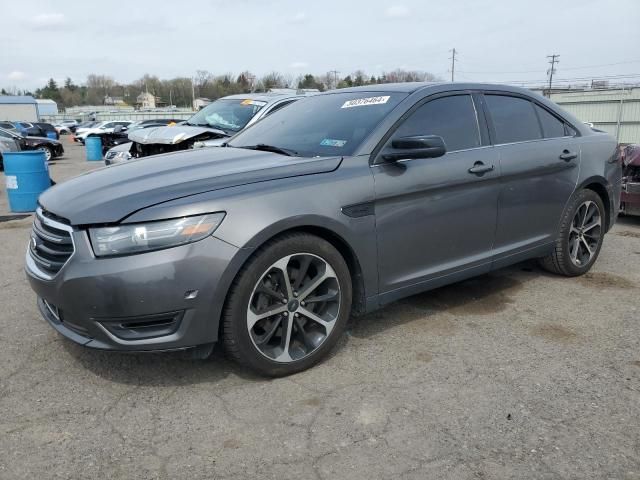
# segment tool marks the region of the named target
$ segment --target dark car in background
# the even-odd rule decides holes
[[[63,336],[88,347],[126,352],[193,348],[204,357],[219,340],[232,358],[265,375],[286,375],[313,366],[330,351],[344,330],[348,317],[371,311],[398,299],[536,257],[548,271],[565,276],[583,275],[592,267],[619,210],[621,167],[615,138],[592,130],[553,103],[525,89],[487,84],[439,84],[405,83],[336,90],[297,101],[236,134],[221,147],[170,153],[98,170],[53,187],[41,195],[26,258],[26,272],[44,318]]]
[[[59,141],[60,135],[56,128],[52,124],[43,122],[34,122],[32,128],[27,130],[28,136],[34,136],[51,138]]]
[[[39,150],[44,151],[47,162],[63,155],[64,153],[64,147],[60,141],[44,137],[38,137],[24,136],[14,132],[0,128],[0,134],[4,136],[10,135],[18,144],[21,150]]]

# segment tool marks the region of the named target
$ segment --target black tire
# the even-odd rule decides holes
[[[289,375],[309,368],[325,357],[334,346],[344,330],[351,310],[352,294],[351,276],[347,264],[339,252],[328,242],[321,238],[305,233],[289,233],[271,240],[258,249],[239,272],[230,289],[222,315],[222,337],[226,353],[233,360],[263,375],[275,377]],[[285,363],[273,360],[264,355],[254,343],[247,327],[247,311],[256,286],[271,266],[284,257],[304,253],[314,255],[325,261],[333,270],[339,283],[340,299],[334,326],[321,344],[306,356],[298,360],[292,360]]]
[[[606,227],[605,222],[606,217],[605,210],[602,200],[596,192],[588,189],[584,189],[577,192],[571,199],[566,207],[561,220],[559,236],[556,241],[553,252],[549,255],[538,260],[541,267],[550,272],[556,274],[570,277],[582,275],[589,271],[597,259],[602,246]],[[597,206],[601,220],[601,224],[599,238],[593,254],[588,260],[582,264],[578,265],[572,261],[570,251],[570,236],[574,219],[579,208],[587,202],[592,202]]]

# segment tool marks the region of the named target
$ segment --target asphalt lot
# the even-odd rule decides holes
[[[208,361],[191,361],[182,354],[129,355],[88,351],[61,338],[40,317],[23,272],[23,255],[31,222],[27,219],[0,222],[0,479],[66,478],[316,479],[591,479],[640,480],[640,219],[623,218],[607,236],[599,260],[590,274],[573,280],[545,274],[531,262],[404,300],[352,322],[348,334],[328,360],[307,372],[276,381],[259,378],[229,362],[219,351]],[[66,143],[67,156],[50,167],[57,182],[101,165],[84,162],[83,148]],[[0,215],[8,215],[4,180],[0,188]]]

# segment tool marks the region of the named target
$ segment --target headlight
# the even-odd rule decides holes
[[[186,244],[200,240],[212,234],[223,220],[225,213],[224,212],[153,222],[108,227],[94,228],[89,229],[89,233],[95,256],[104,256],[121,255],[151,251]]]
[[[112,161],[112,163],[123,162],[121,161],[126,161],[132,158],[132,155],[127,151],[120,151],[116,152],[107,152],[107,154],[106,158]]]

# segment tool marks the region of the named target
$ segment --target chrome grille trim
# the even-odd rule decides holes
[[[31,238],[26,255],[26,266],[29,271],[39,278],[47,280],[53,279],[75,253],[75,247],[73,237],[74,228],[46,216],[39,206],[35,215]],[[48,245],[37,242],[49,242]]]

